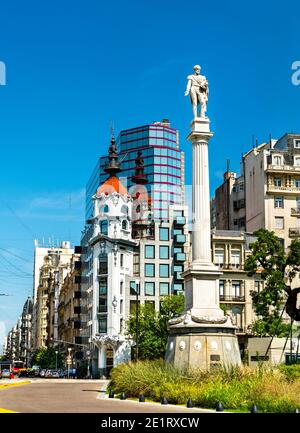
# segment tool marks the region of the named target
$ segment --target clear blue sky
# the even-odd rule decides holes
[[[0,297],[0,345],[4,334],[15,322],[26,298],[32,291],[33,238],[71,239],[73,243],[78,243],[84,220],[84,186],[98,155],[106,151],[109,139],[109,124],[113,119],[116,131],[167,117],[180,132],[181,146],[186,152],[186,184],[191,183],[191,149],[185,139],[192,115],[189,100],[183,96],[186,84],[186,76],[191,73],[194,64],[199,63],[210,84],[208,112],[215,135],[210,144],[211,193],[220,182],[228,157],[231,161],[231,169],[238,171],[240,155],[251,147],[253,133],[260,142],[268,139],[269,133],[277,139],[287,131],[300,131],[299,116],[300,87],[291,85],[291,63],[300,59],[299,42],[299,2],[259,1],[253,0],[246,5],[239,1],[213,1],[205,2],[166,0],[142,1],[54,0],[50,2],[11,0],[0,4],[0,58],[7,66],[7,86],[0,86],[0,141],[1,145],[0,196],[0,292],[10,293],[12,297]]]

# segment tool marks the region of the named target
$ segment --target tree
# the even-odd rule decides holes
[[[146,304],[139,306],[138,315],[138,353],[140,359],[156,359],[164,357],[168,336],[168,321],[177,315],[181,314],[184,310],[184,295],[172,295],[162,298],[160,312],[155,311],[151,305]],[[136,313],[131,314],[126,324],[126,334],[136,342]]]
[[[274,233],[265,229],[261,229],[253,233],[258,238],[255,242],[250,244],[251,255],[246,259],[245,269],[250,277],[258,273],[265,282],[263,290],[259,291],[252,291],[251,294],[256,314],[260,318],[253,324],[253,332],[260,336],[267,335],[279,336],[286,335],[290,326],[283,324],[280,313],[285,306],[287,312],[293,320],[300,320],[300,310],[296,308],[297,298],[300,288],[292,289],[291,285],[300,270],[300,241],[296,239],[292,241],[288,253],[285,253],[283,247],[278,238]]]
[[[42,348],[37,350],[33,355],[31,362],[32,365],[38,365],[42,368],[55,368],[56,366],[56,349],[52,347],[47,347],[49,348]],[[57,357],[57,364],[58,368],[59,368],[63,367],[64,361],[64,357],[62,353],[58,352]]]

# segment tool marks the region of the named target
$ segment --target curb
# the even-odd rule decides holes
[[[1,385],[0,383],[0,389],[3,389],[16,386],[20,386],[32,383],[29,381],[23,381],[21,382],[9,383]]]

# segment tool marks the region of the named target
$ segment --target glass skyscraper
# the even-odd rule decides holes
[[[117,140],[120,157],[122,170],[119,177],[124,186],[130,189],[133,185],[132,176],[134,175],[136,154],[139,149],[142,153],[144,161],[144,171],[148,178],[148,183],[146,187],[152,200],[152,209],[154,220],[169,220],[168,209],[169,205],[183,205],[184,201],[184,153],[179,148],[179,140],[178,131],[170,126],[168,119],[163,121],[121,131]],[[104,183],[108,175],[104,172],[104,167],[107,161],[107,156],[100,157],[87,185],[86,192],[86,220],[88,221],[92,216],[92,197],[99,185]]]

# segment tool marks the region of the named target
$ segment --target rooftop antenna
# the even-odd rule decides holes
[[[272,147],[272,135],[273,134],[269,133],[269,149],[273,148]]]
[[[255,147],[258,147],[258,139],[256,137]]]
[[[227,167],[226,171],[229,172],[230,168],[230,159],[225,160],[227,161]]]
[[[252,148],[256,147],[255,146],[255,137],[253,133],[252,135]]]
[[[110,138],[114,138],[115,137],[114,130],[114,123],[111,119],[110,124]]]

